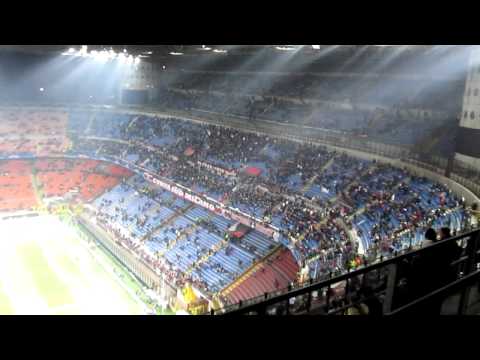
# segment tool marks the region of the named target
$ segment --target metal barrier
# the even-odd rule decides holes
[[[380,315],[395,315],[411,313],[423,313],[433,311],[434,313],[469,314],[478,297],[475,293],[476,287],[480,279],[480,228],[417,250],[409,251],[386,260],[381,259],[376,263],[368,264],[357,270],[340,275],[330,274],[329,278],[313,283],[301,284],[221,309],[211,310],[211,315],[232,314],[254,314],[263,315],[308,314],[331,315],[342,314],[347,310],[369,304],[370,313]],[[415,283],[415,279],[419,274],[415,269],[421,269],[420,264],[433,256],[455,244],[459,254],[446,264],[436,263],[428,272],[429,276],[421,278],[425,283],[424,293]],[[436,278],[434,274],[443,273],[446,265],[449,273],[455,275],[449,280]],[[437,287],[428,290],[429,281],[436,281]],[[444,302],[453,295],[457,295],[455,299]],[[441,309],[442,302],[445,308]]]

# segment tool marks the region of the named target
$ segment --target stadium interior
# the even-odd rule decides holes
[[[6,45],[0,47],[0,222],[49,214],[59,217],[78,232],[81,241],[106,254],[117,279],[153,314],[261,314],[386,315],[409,312],[424,314],[480,314],[479,231],[480,209],[480,51],[478,46],[366,45]],[[14,298],[0,271],[0,306]]]

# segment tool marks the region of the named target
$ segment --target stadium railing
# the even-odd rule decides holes
[[[466,233],[419,249],[407,251],[401,254],[393,254],[393,258],[385,259],[381,258],[376,262],[368,262],[359,269],[343,274],[330,274],[322,280],[295,285],[279,291],[222,308],[210,311],[210,315],[221,315],[230,314],[234,315],[247,314],[265,315],[272,314],[303,315],[307,314],[328,315],[341,315],[347,309],[375,298],[381,305],[383,315],[396,315],[416,313],[443,303],[443,307],[437,314],[471,314],[480,300],[477,289],[480,282],[480,228]],[[462,250],[450,265],[457,278],[426,294],[413,294],[410,281],[415,274],[404,271],[418,263],[441,246],[445,246],[452,242],[457,242]],[[360,295],[365,288],[372,289],[368,296]],[[428,273],[435,274],[435,269]]]

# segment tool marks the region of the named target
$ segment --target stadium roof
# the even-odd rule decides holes
[[[135,61],[142,61],[180,69],[220,70],[227,71],[240,68],[244,71],[256,71],[260,69],[272,71],[282,70],[309,69],[310,72],[318,72],[321,66],[326,66],[330,64],[339,64],[350,58],[356,59],[356,63],[366,64],[371,57],[373,68],[382,62],[382,58],[392,66],[401,64],[405,61],[420,61],[425,54],[430,60],[448,56],[458,56],[455,54],[468,54],[470,46],[458,45],[0,45],[0,52],[4,51],[12,53],[22,52],[29,53],[57,55],[97,56],[103,58],[110,58],[123,55]],[[411,64],[405,67],[416,68]]]
[[[276,52],[287,51],[295,51],[312,52],[331,49],[331,48],[346,49],[354,49],[365,45],[88,45],[90,50],[113,50],[119,52],[126,49],[129,54],[136,55],[144,55],[144,57],[151,57],[171,55],[185,55],[214,53],[221,54],[245,54],[268,50]],[[80,49],[82,45],[0,45],[0,50],[11,50],[36,53],[61,53],[71,48]],[[411,49],[423,49],[431,47],[433,45],[366,45],[380,48],[393,47],[401,47]]]

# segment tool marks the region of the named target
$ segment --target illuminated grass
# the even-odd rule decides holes
[[[67,285],[62,282],[55,272],[51,270],[49,265],[43,254],[42,250],[35,241],[30,243],[21,245],[16,249],[27,270],[33,278],[37,289],[42,298],[46,301],[49,307],[55,307],[68,304],[72,304],[74,301],[70,293]]]
[[[51,215],[34,218],[24,218],[0,221],[0,232],[2,236],[0,242],[0,314],[144,314],[146,305],[135,295],[135,290],[121,282],[113,273],[113,262],[98,249],[91,251],[84,240],[80,239],[72,229]]]
[[[4,292],[2,288],[2,284],[0,282],[0,314],[12,314],[13,312],[13,308],[9,298]]]

